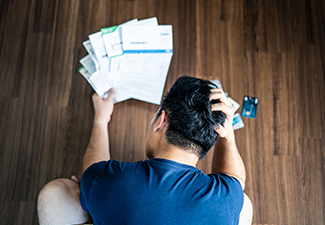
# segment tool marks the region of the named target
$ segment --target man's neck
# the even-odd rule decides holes
[[[160,149],[159,150],[154,156],[154,158],[161,158],[166,159],[177,162],[182,164],[189,165],[195,167],[196,167],[197,164],[199,160],[198,156],[193,153],[186,152],[186,151],[182,149],[172,145],[167,145]]]

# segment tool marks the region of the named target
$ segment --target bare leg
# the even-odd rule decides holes
[[[51,181],[44,186],[41,190],[38,197],[37,206],[38,217],[40,225],[61,224],[82,224],[87,222],[90,218],[89,214],[82,209],[79,199],[80,187],[78,183],[78,179],[73,175],[72,179],[68,179],[64,178]]]
[[[239,225],[250,225],[252,224],[253,214],[253,208],[252,203],[248,196],[244,193],[244,204],[241,212],[240,215],[239,221]]]

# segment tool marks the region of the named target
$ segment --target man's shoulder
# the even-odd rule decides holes
[[[105,172],[103,171],[110,173],[116,173],[134,169],[135,168],[143,166],[144,162],[145,161],[131,162],[126,162],[118,161],[113,159],[109,159],[111,160],[98,162],[91,165],[85,172],[89,172],[87,170],[92,171]]]
[[[132,176],[144,176],[148,171],[148,165],[147,161],[128,162],[124,162],[112,159],[109,159],[111,160],[99,162],[92,165],[86,170],[84,175],[88,173],[89,174],[94,178],[100,179],[113,180],[118,177],[118,180],[125,179],[131,179]]]

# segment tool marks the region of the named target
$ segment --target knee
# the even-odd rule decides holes
[[[44,198],[48,196],[52,196],[56,194],[57,193],[59,193],[64,190],[66,185],[65,183],[65,179],[56,179],[49,182],[45,185],[43,187],[40,191],[38,197],[40,198]]]
[[[45,185],[41,190],[38,196],[37,203],[37,212],[40,225],[41,224],[81,224],[85,222],[90,216],[85,212],[83,210],[80,204],[79,199],[80,188],[78,183],[70,179],[64,179],[57,179],[50,182]]]
[[[38,197],[37,202],[38,208],[45,205],[46,204],[50,204],[54,202],[56,202],[57,199],[65,193],[66,193],[68,185],[69,179],[62,178],[60,179],[56,179],[51,181],[45,185],[43,187],[40,191]]]

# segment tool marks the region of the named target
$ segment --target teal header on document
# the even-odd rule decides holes
[[[133,54],[148,53],[173,53],[173,49],[158,49],[156,50],[125,50],[123,51],[125,55],[126,54]]]

